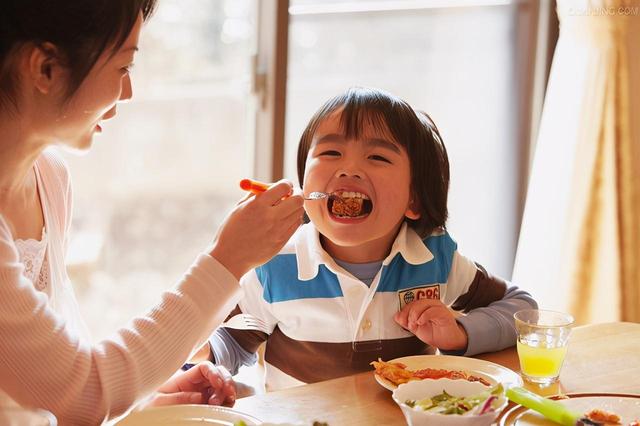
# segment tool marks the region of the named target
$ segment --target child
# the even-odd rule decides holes
[[[266,340],[266,386],[271,390],[338,377],[369,370],[371,361],[432,352],[435,347],[446,353],[470,355],[497,350],[514,345],[516,336],[512,316],[517,310],[536,307],[535,301],[526,293],[493,276],[458,252],[456,243],[445,230],[449,169],[446,151],[437,128],[426,114],[415,112],[406,102],[377,89],[353,88],[327,102],[313,117],[302,135],[298,150],[298,176],[305,194],[318,191],[334,194],[330,199],[306,201],[305,208],[311,222],[301,227],[281,252],[269,262],[244,276],[242,281],[245,294],[236,310],[259,317],[268,325],[268,332],[221,328],[210,339],[214,362],[236,372],[240,364],[254,364],[257,347]],[[455,315],[449,307],[468,315]]]

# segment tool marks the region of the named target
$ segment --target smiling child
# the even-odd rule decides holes
[[[244,296],[236,310],[262,318],[269,330],[256,331],[221,328],[210,339],[212,360],[235,372],[240,365],[255,363],[257,347],[265,341],[266,386],[270,390],[325,380],[369,370],[371,361],[433,352],[437,348],[446,353],[469,355],[502,349],[516,344],[516,335],[512,316],[516,311],[537,306],[529,294],[488,273],[480,266],[462,255],[446,230],[449,166],[446,151],[437,128],[426,114],[417,112],[401,99],[377,89],[353,88],[327,102],[311,119],[300,140],[298,151],[298,175],[305,195],[318,191],[334,194],[327,199],[306,201],[305,208],[311,222],[301,227],[281,252],[269,262],[243,276]]]

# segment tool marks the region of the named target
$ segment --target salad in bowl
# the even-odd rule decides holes
[[[470,382],[463,380],[439,379],[435,380],[412,381],[401,385],[393,391],[393,399],[400,406],[409,426],[433,425],[444,426],[486,426],[491,425],[497,416],[508,403],[502,384],[490,387],[478,382]]]

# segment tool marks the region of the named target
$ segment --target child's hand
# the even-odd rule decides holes
[[[462,326],[458,324],[453,313],[439,300],[425,299],[420,299],[407,304],[402,310],[394,315],[395,321],[404,328],[412,332],[422,341],[432,346],[445,350],[461,350],[467,347],[468,340],[466,332]]]
[[[236,399],[236,387],[231,375],[224,367],[216,366],[207,361],[198,364],[186,371],[182,371],[178,373],[160,387],[148,406],[154,406],[184,404],[203,404],[233,406]]]

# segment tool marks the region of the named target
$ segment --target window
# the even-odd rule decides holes
[[[310,117],[324,101],[353,85],[375,86],[396,94],[431,115],[439,127],[450,155],[451,175],[449,230],[460,243],[461,251],[499,275],[510,277],[519,225],[529,148],[530,104],[538,2],[534,0],[298,0],[270,2],[253,0],[164,0],[144,30],[133,76],[134,97],[130,104],[119,105],[117,119],[105,123],[103,134],[96,138],[92,151],[83,158],[68,156],[74,181],[75,207],[69,267],[84,316],[95,339],[101,339],[157,301],[161,291],[171,286],[213,237],[218,224],[242,195],[236,186],[240,179],[249,176],[266,179],[282,175],[296,181],[295,154],[299,137]]]
[[[74,183],[74,218],[69,259],[69,268],[85,319],[95,338],[104,337],[157,301],[162,290],[171,286],[212,239],[219,222],[242,195],[237,186],[239,179],[252,175],[254,146],[251,121],[255,114],[250,91],[253,53],[255,46],[257,4],[255,0],[162,0],[156,13],[142,31],[140,50],[132,76],[134,96],[130,104],[119,105],[117,119],[105,122],[103,134],[96,137],[92,151],[83,158],[67,156]]]
[[[528,149],[528,135],[521,131],[527,124],[527,102],[530,73],[528,58],[534,56],[532,46],[536,14],[533,2],[507,1],[383,1],[335,1],[291,0],[290,12],[289,54],[285,152],[285,176],[296,181],[296,152],[299,138],[309,119],[324,101],[352,86],[372,86],[386,90],[406,100],[415,108],[428,112],[439,127],[449,154],[451,166],[451,181],[449,201],[450,218],[448,226],[461,251],[502,277],[511,277],[521,211],[521,192],[525,172],[522,157]]]

